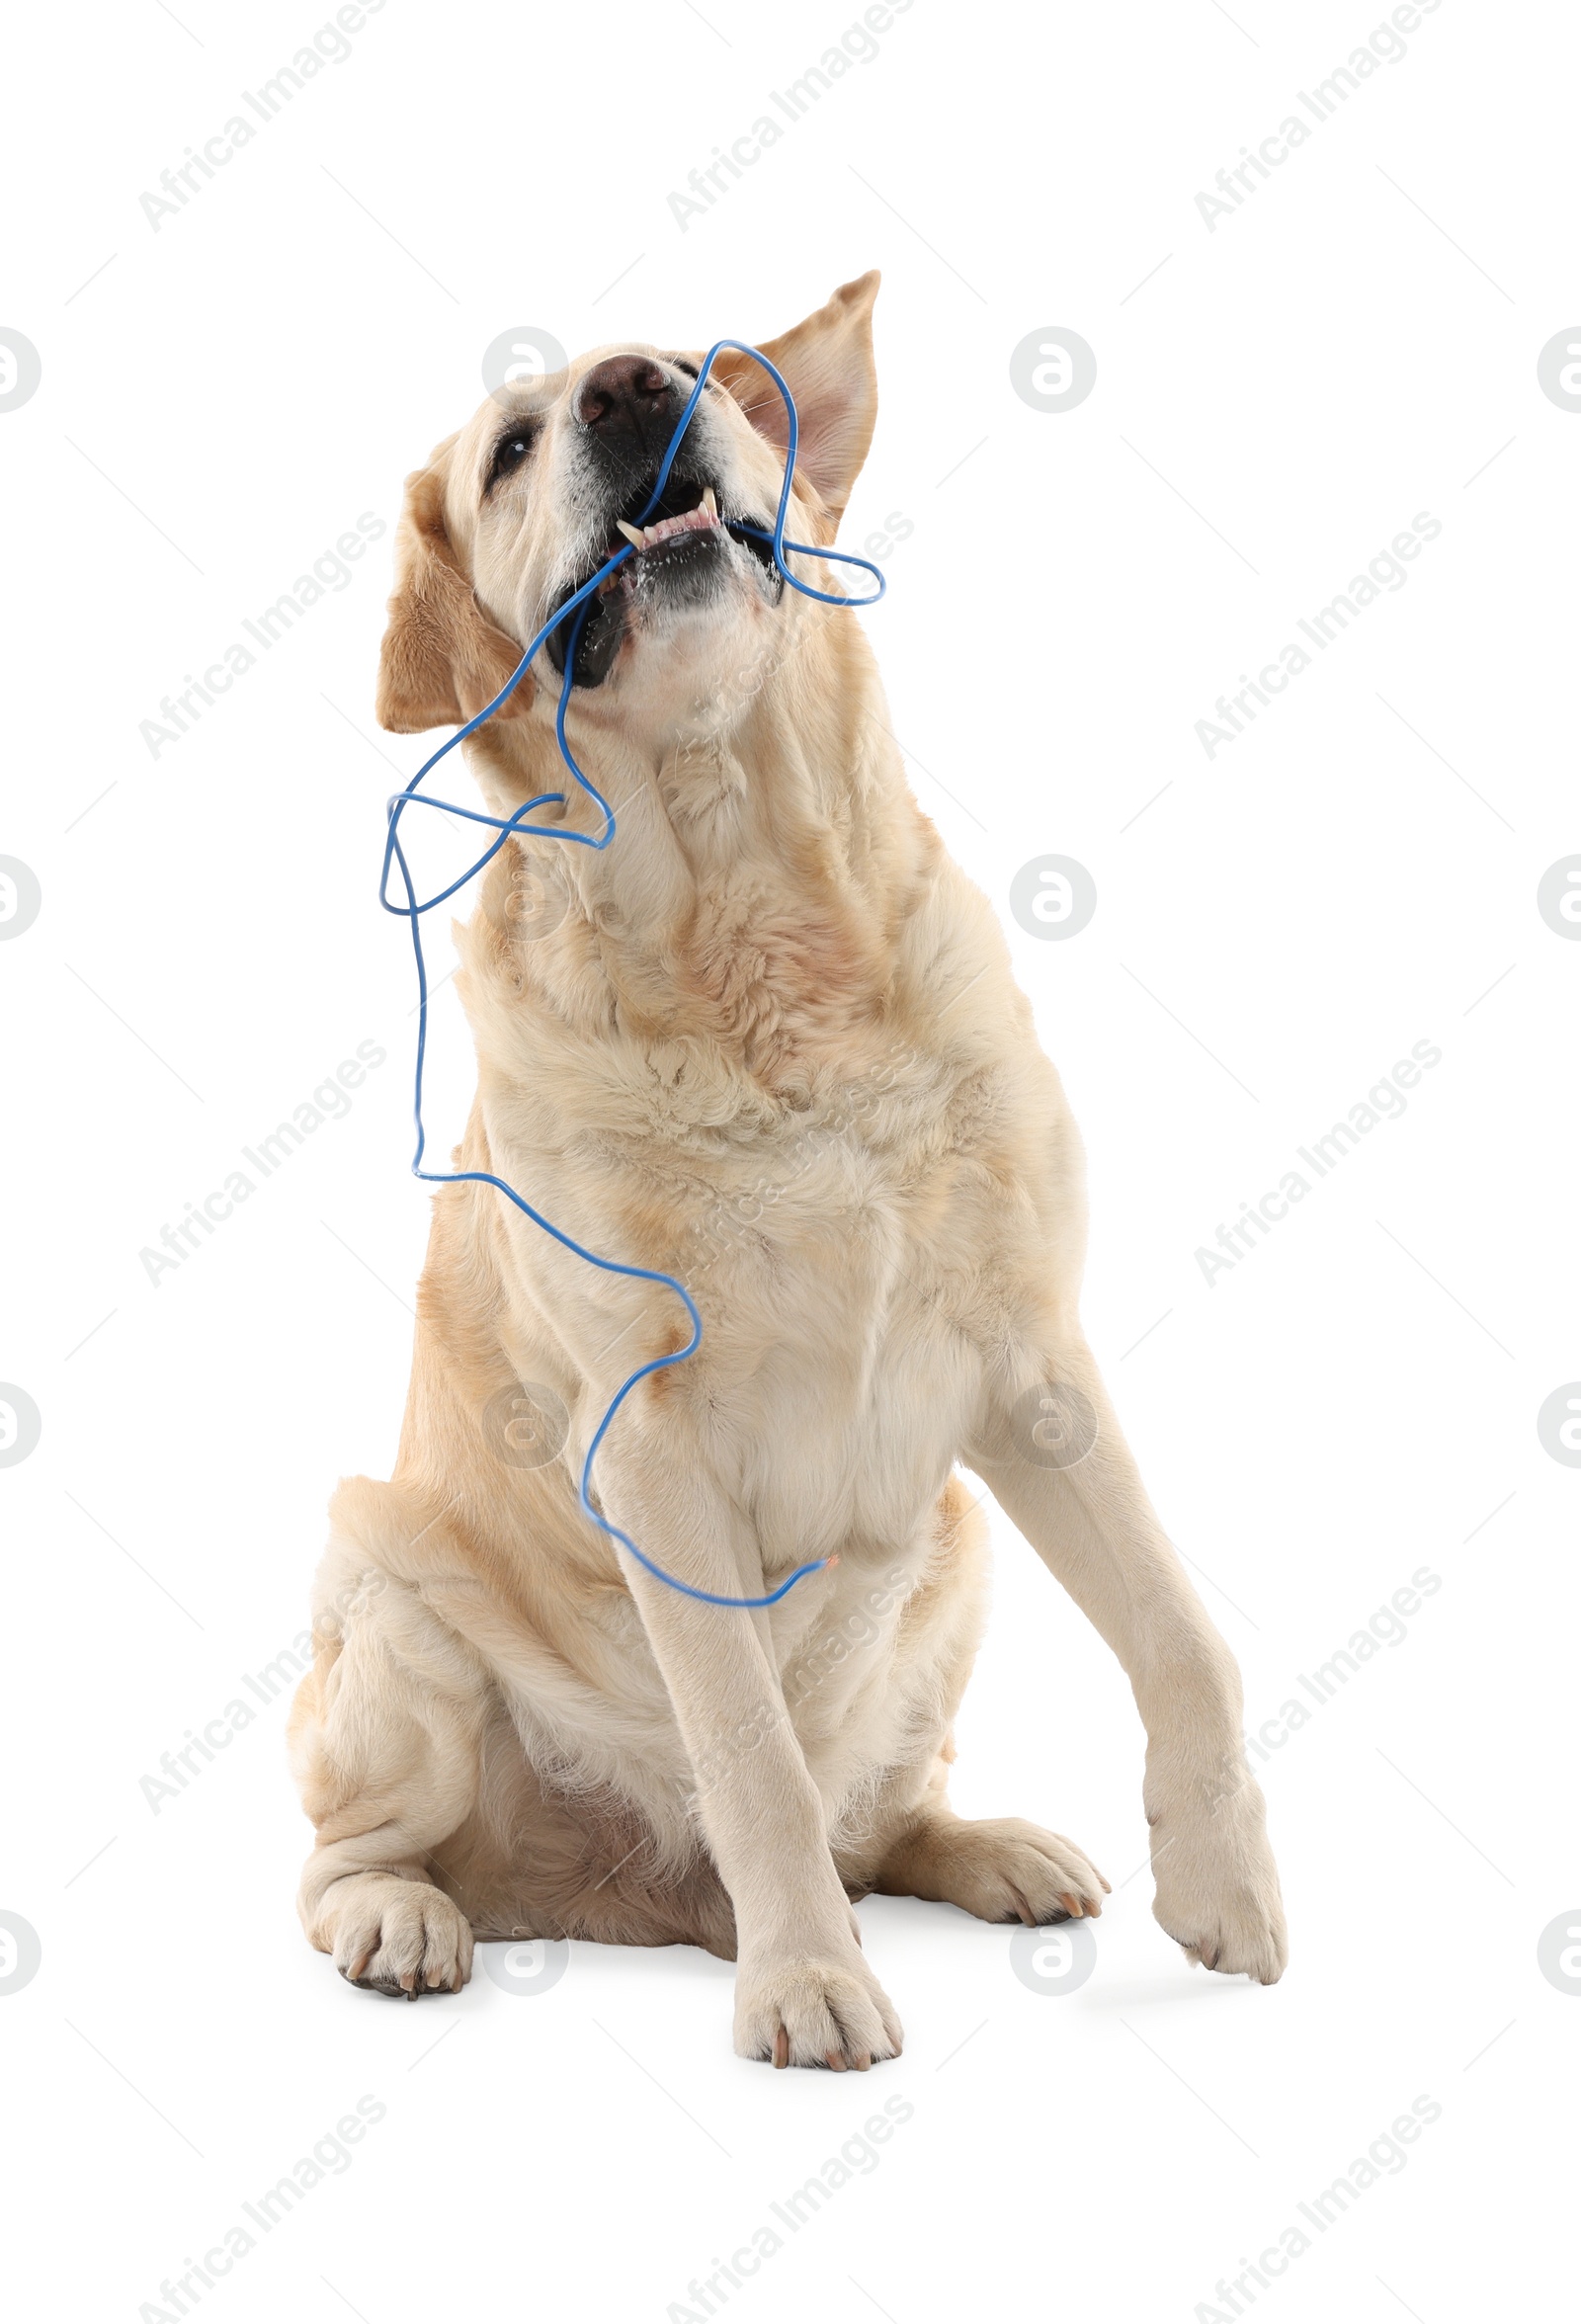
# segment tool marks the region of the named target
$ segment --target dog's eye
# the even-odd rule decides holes
[[[671,358],[672,366],[695,381],[699,376],[699,367],[689,361],[679,358]],[[707,382],[707,392],[721,393],[722,389],[711,375]]]
[[[502,480],[516,471],[530,456],[539,432],[533,424],[521,423],[506,432],[496,444],[485,485],[485,495]]]

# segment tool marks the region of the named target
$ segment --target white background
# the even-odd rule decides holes
[[[1574,2189],[1560,2109],[1581,2004],[1539,1972],[1539,1936],[1581,1901],[1573,1797],[1576,1472],[1542,1451],[1537,1409],[1580,1371],[1574,1263],[1576,945],[1538,915],[1539,876],[1578,847],[1573,678],[1579,417],[1539,391],[1538,352],[1576,321],[1572,19],[1557,6],[1446,4],[1213,232],[1194,201],[1386,18],[1387,10],[1171,0],[1108,11],[911,8],[767,157],[683,233],[666,201],[861,13],[720,0],[534,11],[396,0],[157,233],[138,203],[326,21],[306,8],[133,0],[18,22],[4,198],[29,219],[0,316],[41,350],[42,385],[0,423],[13,519],[0,581],[12,672],[0,849],[35,870],[43,910],[1,954],[11,1110],[1,1370],[42,1412],[39,1450],[4,1473],[8,1834],[0,1904],[39,1932],[40,1973],[0,1999],[8,2079],[9,2314],[133,2319],[368,2092],[384,2119],[201,2304],[217,2319],[408,2324],[436,2315],[658,2320],[896,2093],[915,2110],[879,2156],[727,2301],[743,2318],[1189,2317],[1424,2093],[1442,2116],[1257,2302],[1293,2323],[1547,2315],[1548,2229]],[[1097,880],[1097,916],[1068,943],[1011,939],[1089,1146],[1094,1220],[1085,1316],[1158,1505],[1241,1661],[1255,1725],[1426,1564],[1442,1588],[1262,1770],[1291,1923],[1291,1967],[1273,1991],[1190,1969],[1150,1918],[1138,1722],[1118,1667],[1007,1524],[995,1518],[997,1610],[959,1728],[958,1806],[1037,1817],[1079,1841],[1115,1881],[1090,1981],[1064,1996],[1017,1980],[1007,1932],[914,1901],[865,1904],[866,1946],[907,2025],[905,2057],[865,2080],[759,2071],[730,2053],[728,1967],[695,1953],[577,1948],[552,1991],[517,1998],[479,1974],[461,1998],[407,2011],[350,1991],[302,1941],[291,1900],[308,1834],[283,1767],[284,1697],[155,1815],[139,1783],[300,1631],[334,1477],[391,1462],[428,1207],[407,1174],[412,987],[405,935],[373,901],[384,797],[420,756],[371,719],[390,534],[182,739],[151,757],[138,728],[368,510],[392,528],[402,475],[475,406],[484,346],[519,325],[565,343],[770,336],[875,263],[881,421],[844,538],[910,517],[871,628],[921,802],[998,905],[1030,857],[1073,855]],[[389,1052],[353,1103],[157,1287],[137,1256],[366,1038]],[[1424,510],[1442,536],[1244,735],[1208,761],[1193,727]],[[1421,1039],[1443,1062],[1249,1257],[1208,1286],[1194,1255]],[[1011,350],[1053,324],[1092,343],[1099,379],[1079,409],[1036,411],[1011,388]],[[432,1119],[444,1150],[470,1086],[464,1027],[441,1012]]]

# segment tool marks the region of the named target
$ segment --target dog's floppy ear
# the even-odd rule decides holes
[[[785,376],[797,406],[799,434],[797,475],[812,487],[837,524],[871,446],[877,405],[871,317],[880,279],[876,269],[838,289],[823,306],[777,339],[763,343],[762,351]],[[783,453],[788,441],[787,414],[777,386],[751,359],[724,350],[713,371],[743,408],[754,427]]]
[[[453,437],[438,449],[430,464],[407,477],[405,503],[396,534],[396,586],[388,601],[388,621],[381,647],[375,712],[380,725],[393,732],[408,733],[468,720],[497,694],[521,659],[520,648],[485,616],[457,560],[445,522],[445,485]],[[523,714],[532,705],[535,684],[528,675],[496,715],[502,718]]]

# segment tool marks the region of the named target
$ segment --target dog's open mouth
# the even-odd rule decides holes
[[[575,634],[574,685],[595,688],[609,675],[638,600],[651,592],[670,607],[703,602],[716,591],[733,542],[756,556],[777,593],[780,585],[770,545],[738,520],[720,513],[715,484],[697,476],[683,477],[673,470],[657,503],[649,512],[652,478],[630,496],[624,509],[614,517],[603,552],[559,595],[561,606],[624,543],[634,552],[577,612],[558,623],[549,636],[546,649],[554,670],[561,675]]]

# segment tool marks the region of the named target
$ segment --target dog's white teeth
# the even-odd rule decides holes
[[[622,519],[616,519],[617,529],[637,552],[654,547],[674,536],[717,522],[717,506],[714,488],[704,487],[698,507],[680,518],[662,518],[642,529]]]

